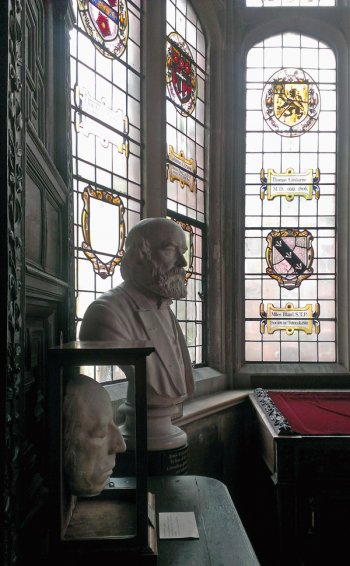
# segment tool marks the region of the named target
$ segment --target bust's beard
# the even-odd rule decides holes
[[[161,270],[159,268],[155,267],[153,271],[154,284],[157,286],[158,290],[160,296],[164,298],[175,299],[175,300],[180,299],[185,297],[187,292],[186,287],[185,270],[182,268],[174,268],[169,272],[165,273]]]
[[[177,300],[185,297],[187,293],[186,284],[186,271],[182,268],[176,267],[167,272],[163,270],[152,260],[148,259],[147,263],[148,263],[147,267],[135,265],[127,270],[127,279],[132,280],[137,286],[164,298]]]

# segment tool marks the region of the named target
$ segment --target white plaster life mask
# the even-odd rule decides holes
[[[64,471],[67,482],[73,495],[88,497],[98,495],[107,484],[116,462],[116,454],[126,451],[125,443],[117,425],[114,423],[111,399],[103,386],[88,376],[80,375],[72,379],[66,389],[63,407],[64,429]]]

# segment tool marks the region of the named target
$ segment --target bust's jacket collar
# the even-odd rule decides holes
[[[185,379],[183,383],[178,377],[182,373],[177,359],[174,354],[169,337],[166,333],[160,331],[158,321],[155,312],[157,309],[157,301],[158,297],[153,294],[147,295],[133,284],[128,281],[119,285],[134,303],[139,311],[139,315],[146,332],[151,340],[162,363],[169,376],[172,387],[178,396],[182,396],[192,394],[194,389],[192,366],[187,346],[180,325],[170,308],[170,316],[172,317],[177,329],[179,342],[183,357],[185,373]],[[168,308],[169,301],[165,301],[160,308]],[[159,394],[161,391],[155,387],[156,390]]]
[[[118,286],[123,289],[130,298],[134,301],[137,306],[139,310],[150,310],[166,308],[170,306],[173,302],[171,299],[163,298],[151,292],[147,292],[146,290],[138,288],[135,284],[130,281],[125,281]]]

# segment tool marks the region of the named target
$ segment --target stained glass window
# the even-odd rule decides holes
[[[336,4],[335,0],[246,0],[246,6],[249,7],[296,7],[329,6],[335,6]]]
[[[207,189],[205,175],[205,143],[206,139],[205,116],[206,50],[205,37],[200,23],[189,1],[185,0],[167,0],[166,80],[166,112],[167,128],[166,132],[167,154],[167,203],[168,215],[182,226],[191,242],[191,254],[187,282],[187,298],[173,303],[173,308],[185,335],[193,365],[205,364],[204,351],[205,296],[204,281],[205,236],[205,193]]]
[[[246,111],[245,268],[245,330],[247,362],[336,362],[336,103],[336,63],[333,51],[324,43],[297,33],[284,33],[269,38],[255,45],[249,52],[247,59]]]
[[[77,332],[78,337],[81,320],[89,304],[98,296],[121,282],[119,264],[123,254],[125,234],[141,219],[141,132],[140,109],[140,0],[129,2],[125,0],[100,2],[80,0],[74,3],[76,24],[71,33],[70,45],[71,61],[71,99],[74,208],[76,312]],[[115,368],[96,368],[96,378],[103,381],[125,377]]]

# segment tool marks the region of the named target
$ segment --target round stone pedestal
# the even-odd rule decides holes
[[[164,407],[147,407],[147,447],[149,452],[166,451],[177,449],[187,445],[187,434],[180,428],[172,424],[172,416],[177,415],[177,407],[175,405]],[[128,449],[133,449],[135,446],[135,408],[131,403],[126,402],[119,407],[119,413],[124,416],[124,423],[118,427],[122,434]]]
[[[147,406],[147,446],[148,474],[153,476],[158,475],[183,475],[187,473],[188,449],[186,432],[172,423],[172,419],[178,414],[178,408],[175,404],[168,406]],[[118,412],[124,421],[119,427],[125,441],[128,450],[123,454],[118,454],[117,461],[117,468],[120,467],[120,471],[127,471],[132,475],[135,469],[135,405],[127,400],[119,407]]]

